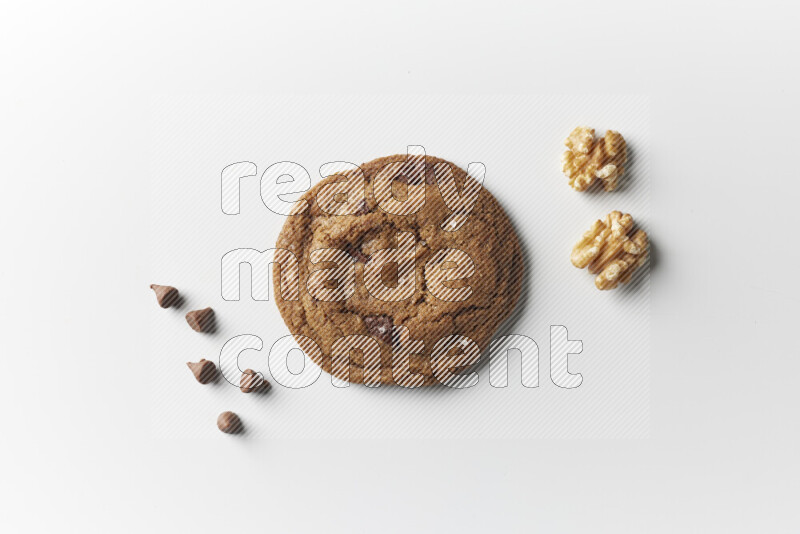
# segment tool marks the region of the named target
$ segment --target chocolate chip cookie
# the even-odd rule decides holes
[[[458,360],[459,352],[483,352],[498,327],[511,314],[520,294],[523,266],[518,237],[498,201],[463,170],[453,164],[431,156],[396,155],[377,159],[324,179],[301,197],[280,233],[276,248],[291,252],[297,261],[273,264],[273,293],[284,321],[304,352],[327,372],[349,382],[374,384],[429,385],[442,381],[436,363],[460,372],[476,360]],[[299,292],[286,297],[286,276],[299,275]],[[466,200],[474,192],[473,206]]]

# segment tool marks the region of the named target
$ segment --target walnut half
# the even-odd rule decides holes
[[[567,148],[562,157],[562,170],[569,179],[569,183],[576,191],[584,191],[590,187],[595,180],[601,181],[606,191],[613,191],[617,186],[619,178],[624,171],[624,167],[627,161],[627,149],[625,140],[619,132],[608,130],[603,138],[595,140],[595,129],[585,127],[576,127],[565,141]]]
[[[629,282],[634,272],[647,258],[649,242],[646,232],[639,230],[629,237],[634,225],[631,215],[613,211],[602,220],[597,220],[592,227],[572,249],[571,261],[575,267],[581,268],[588,267],[589,273],[598,274],[595,281],[596,287],[601,290],[614,289],[620,284]]]

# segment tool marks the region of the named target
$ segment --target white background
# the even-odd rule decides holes
[[[153,426],[158,437],[221,437],[213,421],[225,408],[239,413],[248,428],[246,438],[310,438],[649,437],[650,291],[646,268],[625,288],[600,294],[594,285],[594,277],[571,266],[569,256],[572,246],[595,220],[618,208],[630,212],[644,229],[650,231],[649,185],[650,109],[646,96],[410,95],[358,96],[268,95],[231,98],[184,95],[153,98],[150,185],[150,266],[139,283],[146,288],[151,281],[176,284],[187,300],[180,309],[165,311],[153,305],[154,296],[147,290],[133,303],[149,320]],[[225,381],[202,389],[192,380],[184,361],[203,357],[219,362],[222,345],[235,336],[248,334],[260,337],[264,350],[242,352],[238,368],[252,368],[269,376],[268,355],[274,343],[289,333],[274,302],[252,301],[249,266],[241,267],[241,301],[221,299],[221,257],[239,248],[272,249],[286,218],[266,208],[260,194],[260,177],[272,163],[287,160],[298,162],[318,181],[320,167],[328,161],[362,162],[383,154],[404,153],[408,143],[422,144],[430,154],[445,155],[465,169],[472,160],[486,166],[484,185],[504,205],[520,234],[527,270],[521,302],[501,332],[527,336],[540,346],[539,389],[521,387],[519,355],[510,357],[509,388],[498,389],[489,384],[489,366],[478,367],[479,383],[470,389],[336,388],[327,374],[305,389],[286,390],[277,386],[269,396],[244,395]],[[631,148],[627,175],[613,195],[593,191],[579,196],[568,185],[559,165],[565,137],[577,123],[612,125],[624,133]],[[570,358],[569,371],[584,376],[580,388],[560,389],[550,378],[550,325],[565,325],[572,339],[581,339],[584,350]],[[240,214],[224,215],[220,205],[220,175],[223,167],[246,158],[258,165],[256,176],[240,179]],[[212,305],[220,322],[214,335],[199,336],[186,327],[185,311]],[[263,273],[255,272],[256,284],[267,284]],[[267,180],[263,180],[268,202],[273,194]]]
[[[4,429],[0,438],[0,523],[9,531],[220,531],[233,528],[279,531],[529,531],[537,527],[560,532],[796,531],[798,486],[797,361],[793,340],[798,299],[795,205],[798,194],[795,155],[798,95],[796,8],[789,2],[575,2],[540,5],[413,2],[382,8],[375,2],[310,5],[177,4],[16,3],[0,16],[2,175],[2,333]],[[262,95],[276,93],[644,94],[651,99],[650,174],[652,208],[649,227],[657,241],[658,261],[652,272],[649,439],[397,439],[288,439],[160,438],[153,430],[149,316],[139,305],[152,260],[148,241],[152,137],[148,105],[155,94]]]

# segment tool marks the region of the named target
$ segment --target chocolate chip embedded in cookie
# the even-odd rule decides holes
[[[301,295],[295,300],[284,300],[280,290],[281,265],[277,262],[273,266],[274,295],[282,317],[304,352],[327,372],[354,383],[374,382],[429,385],[437,383],[431,358],[438,341],[456,335],[468,337],[483,351],[500,325],[512,312],[520,293],[523,265],[518,237],[498,201],[458,167],[438,158],[418,156],[415,162],[405,154],[376,159],[361,166],[363,174],[351,171],[325,178],[303,196],[310,208],[288,218],[280,234],[275,248],[288,250],[297,256]],[[352,347],[341,366],[341,354],[333,354],[335,343],[347,336],[354,336],[352,343],[340,343],[335,347]],[[455,202],[473,193],[474,207],[466,211]],[[444,353],[439,349],[439,359],[458,355],[458,346]],[[373,364],[378,348],[380,354],[378,371]],[[397,378],[403,373],[410,373],[417,379]],[[348,252],[344,257],[329,249]],[[337,210],[334,202],[340,202],[343,208]],[[363,199],[349,197],[364,194]]]
[[[377,316],[364,316],[363,320],[369,335],[391,346],[392,338],[392,331],[393,323],[392,318],[386,315],[379,315]]]

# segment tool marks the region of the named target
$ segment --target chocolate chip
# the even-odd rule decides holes
[[[367,203],[366,199],[363,199],[359,204],[359,206],[354,215],[359,216],[367,214],[370,211]]]
[[[222,413],[218,416],[217,423],[218,428],[223,432],[229,434],[233,434],[240,433],[243,429],[243,425],[239,417],[235,413],[228,411]]]
[[[356,262],[366,263],[368,261],[369,257],[362,252],[359,247],[352,245],[347,245],[346,250],[354,259],[355,257]]]
[[[403,174],[404,175],[400,175],[395,178],[395,181],[399,183],[408,184],[410,180],[408,176]]]
[[[431,185],[436,185],[436,179],[433,165],[427,165],[426,167],[425,180],[426,184]]]
[[[212,330],[214,325],[214,311],[209,307],[204,309],[191,311],[186,314],[186,320],[192,329],[198,332],[208,332]]]
[[[264,379],[261,374],[256,372],[251,369],[246,369],[243,373],[240,382],[240,388],[242,392],[247,393],[263,389],[267,389],[270,385],[269,382]]]
[[[382,341],[387,344],[391,345],[392,341],[392,331],[393,321],[391,317],[387,315],[378,315],[376,316],[368,316],[364,317],[364,322],[370,335]]]
[[[202,384],[206,384],[212,381],[217,375],[217,369],[214,363],[206,359],[202,359],[198,362],[187,362],[187,365],[193,373],[198,382]]]
[[[169,308],[178,302],[179,296],[179,292],[175,287],[169,286],[164,286],[151,283],[150,288],[155,292],[159,306],[163,308]]]

